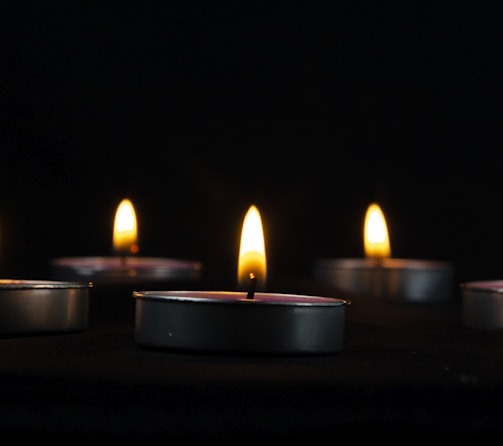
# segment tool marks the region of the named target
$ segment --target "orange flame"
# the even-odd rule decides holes
[[[383,213],[380,207],[377,204],[373,203],[368,208],[366,214],[364,228],[364,247],[366,257],[378,259],[387,258],[391,256],[390,241],[386,221]]]
[[[115,252],[122,255],[131,254],[135,254],[138,252],[137,235],[137,221],[135,211],[131,201],[128,199],[123,199],[119,205],[116,212],[115,217],[113,235],[113,245]]]
[[[254,276],[256,281],[256,286],[259,290],[264,287],[266,282],[266,260],[265,245],[262,224],[260,213],[255,205],[251,205],[244,219],[241,236],[238,265],[238,284],[240,288],[244,289],[248,287],[250,283],[250,278]]]

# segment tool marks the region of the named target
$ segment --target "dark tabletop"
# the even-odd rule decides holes
[[[446,304],[410,304],[354,298],[346,310],[344,345],[340,354],[305,356],[261,356],[198,354],[179,351],[157,351],[140,348],[134,340],[134,314],[129,303],[121,319],[91,318],[89,327],[83,332],[0,338],[0,435],[21,439],[76,440],[99,438],[112,441],[204,440],[214,442],[227,440],[252,441],[263,439],[358,439],[373,433],[387,439],[427,439],[502,438],[503,337],[501,332],[470,329],[462,325],[460,300],[456,298]]]

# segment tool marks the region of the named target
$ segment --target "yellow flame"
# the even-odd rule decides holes
[[[364,247],[366,257],[375,258],[387,258],[391,256],[390,241],[386,221],[383,213],[380,207],[377,204],[373,203],[368,208],[366,214],[364,228]]]
[[[239,287],[243,289],[248,288],[252,275],[256,276],[256,286],[258,290],[265,286],[266,278],[266,260],[265,245],[262,224],[260,213],[255,205],[251,205],[245,216],[242,229],[238,263],[238,281]]]
[[[129,253],[135,253],[138,251],[137,238],[137,223],[135,211],[131,201],[128,199],[123,199],[117,209],[115,216],[113,236],[113,242],[114,250],[118,253],[124,254]]]

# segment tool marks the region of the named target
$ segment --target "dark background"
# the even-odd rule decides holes
[[[242,218],[251,203],[258,205],[265,225],[270,276],[310,276],[314,260],[320,257],[361,257],[363,217],[369,202],[378,201],[388,219],[393,256],[454,261],[459,281],[503,278],[501,254],[503,218],[501,199],[501,111],[502,85],[500,23],[498,14],[474,2],[437,2],[432,5],[390,7],[349,2],[309,2],[304,5],[237,2],[31,2],[21,1],[2,6],[0,89],[0,270],[3,277],[46,278],[53,257],[111,254],[113,217],[120,199],[130,197],[136,207],[140,228],[140,255],[195,259],[204,263],[205,273],[234,283]]]

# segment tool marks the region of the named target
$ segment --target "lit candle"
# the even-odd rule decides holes
[[[429,303],[446,302],[452,298],[454,275],[453,266],[449,262],[441,261],[413,259],[400,259],[392,257],[390,239],[385,217],[381,209],[376,203],[372,203],[367,209],[364,226],[364,242],[365,258],[351,258],[321,259],[317,261],[314,271],[316,278],[340,291],[363,297],[378,298],[395,301],[401,301],[421,303]]]
[[[51,263],[55,278],[66,280],[92,281],[96,285],[122,285],[145,286],[150,283],[158,283],[163,281],[182,280],[190,280],[199,278],[202,266],[199,262],[178,259],[154,257],[141,257],[137,255],[139,251],[138,242],[138,225],[135,211],[132,203],[129,199],[125,199],[118,205],[115,216],[113,231],[113,246],[116,256],[65,257],[54,259]]]
[[[114,256],[65,257],[54,259],[51,263],[54,278],[60,280],[92,282],[94,286],[90,298],[90,325],[117,323],[131,324],[134,319],[134,301],[129,294],[135,289],[157,289],[166,286],[181,288],[188,287],[199,279],[202,267],[199,262],[178,259],[158,257],[142,257],[138,255],[138,224],[134,208],[130,199],[123,199],[118,206],[115,215],[113,230],[113,244]]]
[[[323,354],[340,352],[343,344],[345,306],[349,301],[335,298],[305,295],[255,292],[256,280],[263,286],[266,276],[266,259],[260,214],[256,207],[251,206],[244,221],[238,263],[238,283],[242,286],[247,285],[247,291],[138,291],[132,292],[136,302],[135,317],[135,341],[142,347],[208,352],[247,354]]]
[[[89,289],[91,284],[58,281],[34,280],[0,279],[0,335],[15,336],[37,334],[83,331],[88,327]]]

